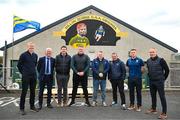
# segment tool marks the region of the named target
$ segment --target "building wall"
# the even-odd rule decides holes
[[[159,56],[163,57],[169,63],[171,59],[171,54],[173,54],[173,52],[162,46],[137,33],[126,27],[112,20],[118,27],[121,31],[128,32],[128,37],[124,37],[117,41],[116,46],[91,46],[86,49],[86,54],[90,55],[91,60],[96,57],[96,52],[100,50],[104,51],[104,56],[109,60],[110,60],[112,51],[113,52],[117,52],[120,58],[121,59],[122,59],[125,63],[128,58],[128,51],[132,48],[136,48],[138,51],[138,56],[142,58],[145,62],[148,58],[148,49],[152,47],[157,48]],[[54,58],[58,53],[59,55],[60,46],[65,45],[65,41],[59,37],[52,36],[54,31],[58,31],[60,30],[66,25],[67,21],[66,21],[62,23],[49,29],[18,44],[13,47],[13,51],[12,51],[12,47],[8,49],[7,64],[8,67],[10,67],[10,61],[12,58],[12,54],[13,52],[13,59],[17,61],[19,57],[22,52],[26,51],[26,44],[31,41],[35,43],[35,52],[39,55],[37,56],[42,57],[44,54],[45,48],[49,47],[53,48],[53,54]],[[103,15],[93,10],[91,10],[84,13],[79,15],[79,16],[84,15],[91,13],[96,15],[103,16]],[[77,51],[77,50],[69,46],[68,47],[68,52],[70,55],[74,55]],[[7,76],[7,80],[8,78],[7,84],[11,84],[10,75],[10,71],[8,71]],[[69,84],[70,88],[72,85],[72,74],[70,80]],[[107,89],[111,87],[108,81]],[[92,84],[90,81],[90,86],[92,86]]]

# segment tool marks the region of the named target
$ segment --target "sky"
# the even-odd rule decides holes
[[[12,38],[13,32],[12,34],[13,24],[13,15],[16,15],[24,19],[36,21],[41,24],[41,28],[46,26],[50,24],[71,14],[91,5],[93,5],[98,8],[135,27],[150,35],[171,46],[180,51],[180,39],[179,35],[180,31],[180,15],[179,13],[180,9],[179,4],[180,4],[179,0],[0,0],[0,47],[4,46],[4,42],[6,39],[8,43],[12,42]],[[35,31],[33,30],[24,30],[26,31],[19,32],[14,34],[14,39],[16,40]]]

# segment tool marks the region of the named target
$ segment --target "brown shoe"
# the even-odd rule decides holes
[[[157,118],[159,119],[163,119],[161,120],[167,119],[167,114],[163,113],[161,113],[159,117]]]
[[[128,108],[128,110],[134,110],[135,108],[135,106],[134,105],[130,105]]]
[[[145,113],[148,114],[157,114],[157,110],[150,108],[152,109],[148,109]]]
[[[67,101],[64,101],[63,104],[64,107],[68,106],[67,105]]]

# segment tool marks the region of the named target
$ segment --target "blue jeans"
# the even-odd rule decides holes
[[[93,80],[93,101],[96,101],[97,100],[97,96],[99,88],[100,85],[101,91],[102,102],[105,102],[106,94],[106,80]]]

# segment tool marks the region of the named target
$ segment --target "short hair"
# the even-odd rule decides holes
[[[65,46],[61,46],[61,50],[62,48],[66,48],[67,50],[67,47]]]
[[[130,51],[130,52],[133,51],[137,51],[137,49],[136,48],[132,48]]]
[[[46,48],[45,52],[46,51],[47,53],[48,50],[52,51],[52,48]]]
[[[113,52],[112,55],[117,55],[117,53],[115,52]]]
[[[98,53],[103,53],[103,51],[98,51]]]

